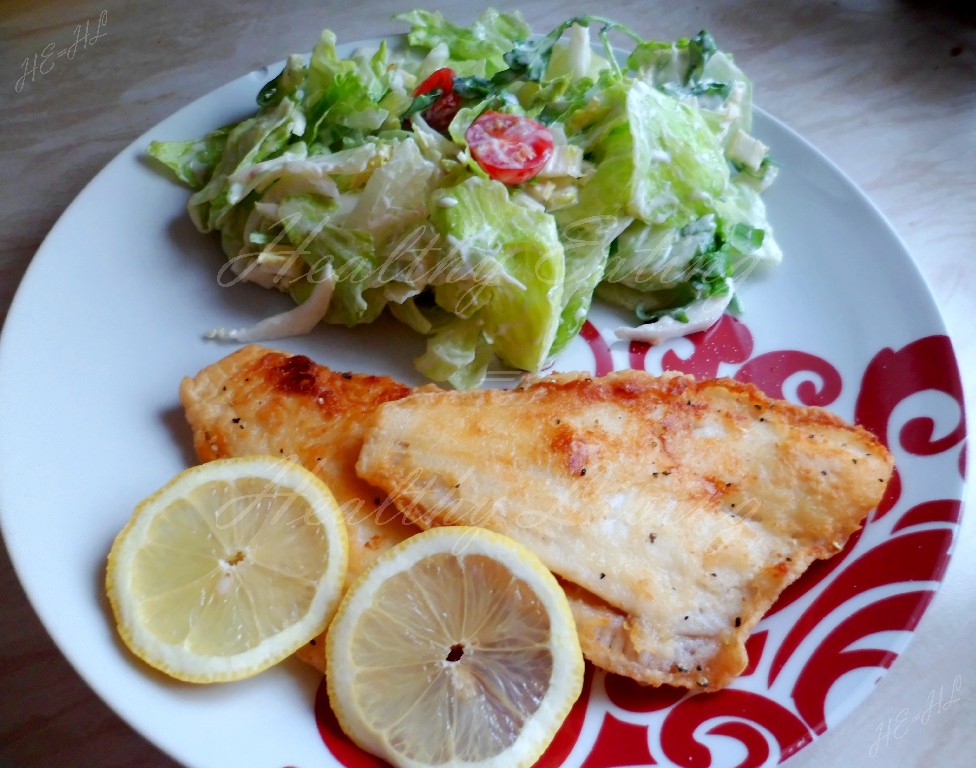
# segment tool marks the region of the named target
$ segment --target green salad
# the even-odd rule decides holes
[[[404,46],[386,45],[340,57],[333,32],[324,31],[310,56],[291,55],[280,74],[259,90],[255,115],[191,141],[153,142],[148,151],[192,190],[188,211],[200,232],[219,232],[229,276],[288,293],[299,306],[245,329],[214,332],[225,339],[260,340],[309,331],[322,322],[351,326],[374,321],[384,310],[427,338],[426,350],[414,363],[427,378],[459,388],[478,386],[492,361],[526,371],[539,371],[577,335],[595,298],[633,312],[633,326],[617,330],[618,337],[652,342],[702,329],[736,306],[735,289],[757,264],[781,259],[760,195],[776,175],[766,146],[751,135],[751,82],[706,32],[670,43],[643,39],[626,26],[592,15],[570,19],[543,37],[534,34],[519,15],[487,10],[470,27],[455,26],[439,13],[415,10],[396,17],[411,26]]]

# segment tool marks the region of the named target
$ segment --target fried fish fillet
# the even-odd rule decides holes
[[[287,456],[313,471],[327,483],[342,508],[349,533],[350,550],[347,583],[364,570],[379,553],[419,531],[395,510],[382,492],[357,477],[354,467],[362,444],[364,419],[379,404],[406,396],[413,390],[386,377],[335,372],[302,356],[293,356],[252,344],[238,350],[181,382],[180,394],[198,458],[203,462],[223,457],[265,454]],[[324,671],[323,644],[318,640],[298,653],[303,660]]]
[[[872,434],[822,410],[769,399],[753,386],[726,379],[699,381],[684,375],[654,376],[638,371],[620,371],[598,379],[584,374],[555,375],[514,390],[420,393],[378,406],[370,420],[357,466],[360,476],[389,494],[403,514],[423,528],[447,524],[477,524],[513,537],[532,549],[565,585],[576,618],[585,655],[598,666],[645,683],[714,690],[728,684],[746,665],[745,639],[784,588],[816,559],[835,555],[882,496],[892,470],[892,456]]]

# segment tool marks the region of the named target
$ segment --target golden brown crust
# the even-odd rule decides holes
[[[620,371],[598,379],[585,374],[562,374],[541,379],[515,391],[439,392],[417,394],[379,408],[371,415],[357,472],[389,493],[406,517],[423,527],[448,524],[477,524],[500,531],[525,543],[567,584],[585,653],[595,664],[652,685],[664,683],[711,690],[727,684],[745,666],[744,639],[785,586],[799,576],[813,560],[835,554],[881,497],[892,468],[889,452],[869,433],[823,410],[771,400],[753,386],[728,380],[697,381],[689,376]]]
[[[820,409],[803,409],[770,400],[752,385],[623,371],[598,379],[582,374],[563,374],[536,381],[515,392],[446,393],[429,386],[415,392],[387,378],[331,371],[304,358],[249,345],[183,381],[180,392],[200,460],[265,452],[290,456],[324,477],[346,513],[351,542],[350,579],[363,570],[378,553],[415,532],[383,492],[354,472],[367,430],[374,429],[364,455],[364,475],[383,467],[383,482],[404,512],[424,525],[465,522],[492,526],[493,504],[507,497],[518,502],[522,528],[546,535],[536,549],[564,582],[587,656],[597,665],[647,683],[714,689],[728,683],[745,666],[744,640],[774,598],[816,558],[833,555],[880,497],[886,477],[891,459],[871,435]],[[742,607],[706,632],[654,631],[662,616],[675,620],[675,606],[654,597],[671,591],[707,595],[720,583],[738,589]],[[592,531],[607,523],[600,504],[629,488],[627,524],[654,522],[655,530],[645,532],[649,552],[683,551],[681,560],[634,568],[632,535],[602,537],[607,562],[592,560]],[[642,499],[681,498],[684,507],[670,510],[670,528],[646,517]],[[296,655],[321,670],[325,666],[322,638]],[[425,455],[421,474],[405,474],[404,457]],[[628,586],[611,567],[639,573]],[[642,475],[642,483],[620,473],[623,467]],[[559,550],[567,549],[570,568],[563,567]],[[679,653],[661,653],[661,644],[669,642]],[[708,615],[708,606],[699,606],[698,624]],[[791,509],[790,514],[763,514],[780,507]],[[459,495],[468,500],[464,510],[454,503]],[[696,568],[687,568],[688,557],[699,557]],[[810,508],[797,510],[797,498]]]

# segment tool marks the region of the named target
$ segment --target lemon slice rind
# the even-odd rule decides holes
[[[348,539],[341,511],[329,488],[313,473],[292,461],[272,456],[250,456],[216,460],[184,470],[153,494],[138,504],[133,514],[114,542],[108,557],[105,579],[107,596],[122,640],[135,655],[154,668],[182,681],[197,683],[227,682],[253,676],[286,658],[325,629],[335,612],[341,596],[348,562]],[[300,525],[321,526],[327,547],[325,561],[317,578],[311,581],[314,594],[303,615],[244,651],[227,655],[203,654],[195,651],[185,642],[168,642],[150,629],[145,607],[133,589],[133,569],[137,557],[152,535],[151,530],[158,517],[174,504],[178,504],[203,483],[235,483],[243,478],[271,482],[279,491],[296,493],[303,500]],[[261,611],[262,606],[252,606],[254,611]]]
[[[329,698],[338,721],[344,732],[363,749],[386,759],[399,768],[429,768],[433,765],[469,768],[526,768],[534,764],[549,745],[582,690],[584,666],[574,620],[564,592],[552,574],[532,552],[508,537],[478,527],[450,526],[431,529],[412,537],[383,554],[348,590],[328,631],[326,643],[326,679]],[[505,750],[480,760],[451,759],[434,763],[414,760],[374,728],[367,714],[361,711],[355,692],[357,671],[353,656],[358,620],[369,609],[371,597],[387,580],[413,568],[425,558],[446,553],[484,555],[501,563],[517,578],[530,585],[549,616],[549,644],[552,651],[552,666],[547,691],[538,707],[525,723],[512,744]]]

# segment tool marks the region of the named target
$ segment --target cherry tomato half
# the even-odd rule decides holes
[[[454,91],[444,93],[433,102],[423,113],[424,118],[430,127],[439,132],[445,132],[462,105],[462,98]]]
[[[436,70],[416,87],[414,93],[415,96],[424,94],[438,88],[444,93],[449,93],[453,91],[453,82],[455,74],[451,68],[445,67]]]
[[[453,91],[454,71],[450,68],[444,67],[435,71],[417,86],[414,92],[415,97],[438,89],[442,92],[436,99],[423,113],[424,118],[430,127],[440,132],[446,131],[452,120],[461,107],[462,99]]]
[[[465,136],[471,155],[490,177],[510,186],[533,178],[549,160],[553,152],[553,137],[548,128],[530,118],[487,110],[475,120],[466,131]]]

